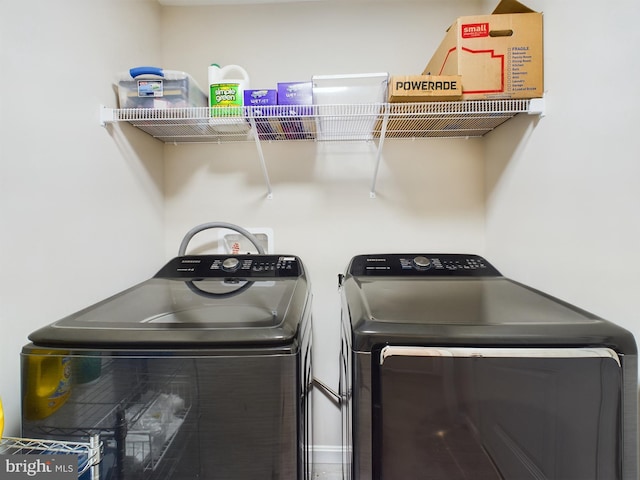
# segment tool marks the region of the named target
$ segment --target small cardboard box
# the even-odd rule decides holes
[[[458,18],[448,30],[441,44],[427,65],[423,73],[435,75],[462,75],[463,99],[520,98],[538,98],[543,96],[543,15],[514,0],[502,0],[491,15],[467,16]]]
[[[447,76],[415,75],[408,76],[392,76],[389,83],[389,103],[414,102],[435,101],[458,100],[462,98],[462,87],[461,76],[457,75]]]

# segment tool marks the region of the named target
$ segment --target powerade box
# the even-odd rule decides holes
[[[538,98],[543,96],[543,15],[514,0],[502,0],[491,15],[466,16],[458,18],[448,30],[441,44],[423,71],[427,75],[462,75],[463,99],[520,98]]]
[[[456,75],[448,76],[408,75],[406,76],[392,76],[389,82],[389,103],[396,103],[409,102],[442,101],[459,100],[462,96],[462,87],[461,76]]]
[[[208,107],[207,97],[193,78],[185,72],[164,69],[156,67],[143,67],[134,67],[126,72],[122,73],[118,76],[117,83],[120,108],[158,108]]]

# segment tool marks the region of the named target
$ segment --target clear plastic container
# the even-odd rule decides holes
[[[328,75],[316,75],[312,77],[313,103],[318,106],[317,110],[318,118],[318,140],[360,140],[373,138],[373,131],[383,104],[386,103],[389,73],[364,73],[362,74]],[[357,108],[348,108],[355,105]]]
[[[156,67],[135,67],[119,75],[117,81],[119,101],[120,108],[159,108],[207,107],[208,97],[190,75],[182,71],[166,70]]]

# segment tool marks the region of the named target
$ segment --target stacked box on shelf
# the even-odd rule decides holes
[[[490,15],[463,16],[457,19],[449,28],[444,38],[424,70],[423,74],[442,75],[462,75],[463,100],[505,98],[541,98],[544,92],[543,79],[543,18],[541,13],[537,12],[514,0],[502,0]]]
[[[245,109],[248,120],[253,119],[259,138],[266,140],[275,140],[281,137],[277,124],[275,124],[272,118],[273,110],[277,104],[277,90],[273,89],[258,89],[254,90],[244,90],[244,101]]]
[[[415,103],[433,101],[456,101],[462,98],[462,84],[460,75],[442,76],[420,75],[404,75],[402,76],[392,76],[389,83],[389,103]],[[391,116],[388,121],[387,130],[389,137],[409,137],[422,136],[425,131],[433,132],[432,136],[439,136],[437,132],[449,132],[452,127],[449,120],[438,118],[428,118],[397,116]],[[382,127],[382,118],[379,118],[375,128],[378,135]]]
[[[315,138],[315,125],[313,121],[313,111],[312,83],[308,82],[283,82],[277,84],[278,112],[280,120],[280,126],[286,139],[311,139]]]

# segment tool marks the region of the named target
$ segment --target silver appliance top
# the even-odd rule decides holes
[[[543,293],[503,277],[491,264],[481,257],[474,255],[444,254],[419,254],[390,254],[360,255],[353,258],[342,281],[342,293],[346,301],[350,318],[354,349],[366,351],[381,345],[420,345],[555,346],[607,346],[619,352],[636,353],[634,337],[621,327]]]
[[[155,347],[190,348],[201,346],[283,345],[293,342],[298,332],[299,324],[309,308],[310,290],[302,263],[299,258],[291,255],[189,255],[175,258],[162,268],[153,278],[34,332],[28,338],[38,346],[92,347],[101,346],[124,347]]]

